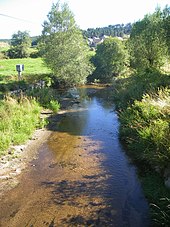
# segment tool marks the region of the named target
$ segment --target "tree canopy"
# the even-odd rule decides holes
[[[128,64],[128,54],[127,50],[123,41],[116,38],[111,37],[106,39],[105,40],[105,41],[97,46],[96,54],[93,58],[94,65],[96,66],[96,69],[93,76],[97,79],[98,79],[103,82],[111,82],[114,77],[119,75],[124,72]]]
[[[163,21],[163,28],[165,31],[165,40],[168,48],[169,54],[170,56],[170,7],[166,6],[163,11],[162,13]]]
[[[162,21],[161,14],[162,16],[160,9],[157,9],[156,12],[151,15],[147,15],[140,21],[136,22],[133,26],[129,41],[129,47],[131,58],[131,66],[138,70],[151,69],[160,69],[160,68],[164,63],[165,58],[166,60],[167,54],[167,45],[165,39],[165,30],[162,25]]]
[[[8,52],[8,56],[11,58],[24,58],[29,57],[29,48],[31,45],[31,39],[28,32],[26,31],[23,32],[19,31],[18,32],[13,34],[12,36],[11,43],[11,47]]]
[[[58,1],[57,3],[52,5],[51,11],[49,13],[47,17],[48,19],[44,21],[42,34],[41,41],[41,50],[43,53],[44,60],[48,67],[52,69],[54,75],[58,82],[68,86],[85,83],[87,77],[92,71],[93,67],[89,60],[89,56],[88,54],[89,50],[87,44],[83,38],[82,34],[79,28],[77,26],[73,14],[66,3],[60,5]]]

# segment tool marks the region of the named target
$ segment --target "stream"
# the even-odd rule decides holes
[[[134,227],[145,227],[149,226],[148,204],[143,193],[140,182],[137,177],[136,168],[127,156],[119,140],[119,120],[113,103],[109,102],[107,97],[107,93],[104,88],[85,87],[78,90],[80,98],[75,101],[67,111],[60,112],[60,121],[53,122],[53,126],[48,126],[51,133],[47,141],[44,142],[38,151],[38,156],[29,165],[19,177],[19,184],[7,193],[0,202],[0,226],[5,227],[32,227],[93,226]]]

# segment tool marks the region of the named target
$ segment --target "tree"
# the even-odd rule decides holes
[[[166,6],[163,11],[163,27],[165,30],[165,41],[166,41],[169,53],[170,56],[170,7]]]
[[[44,22],[41,40],[41,46],[40,44],[41,51],[44,55],[44,60],[48,67],[52,69],[55,77],[60,84],[64,84],[66,86],[70,86],[85,83],[87,77],[92,71],[93,67],[89,60],[89,56],[88,54],[89,50],[87,44],[83,38],[82,34],[80,30],[76,25],[73,14],[69,9],[68,4],[64,3],[61,6],[59,2],[52,5],[51,10],[47,16],[48,20]]]
[[[8,56],[11,58],[25,58],[29,57],[29,49],[31,45],[31,40],[28,32],[26,31],[23,32],[19,31],[18,32],[12,35],[11,43],[11,47],[8,52]]]
[[[103,82],[111,82],[114,77],[119,75],[123,73],[127,68],[128,62],[128,53],[126,49],[123,41],[112,37],[105,39],[103,43],[97,45],[96,55],[92,59],[96,68],[96,69],[93,75],[93,79],[98,79]]]
[[[131,63],[132,67],[140,71],[140,70],[153,69],[159,70],[162,65],[163,65],[167,55],[167,47],[165,39],[165,30],[163,29],[160,9],[157,9],[156,12],[151,15],[146,15],[143,20],[136,22],[133,27],[132,30],[129,41],[129,47],[131,58]]]

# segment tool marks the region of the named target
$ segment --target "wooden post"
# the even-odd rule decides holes
[[[20,81],[22,77],[22,72],[20,71],[18,71],[18,80]]]

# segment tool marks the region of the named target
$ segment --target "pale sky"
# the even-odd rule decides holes
[[[163,9],[166,5],[170,5],[170,0],[65,0],[60,0],[60,2],[67,2],[71,11],[73,12],[77,25],[82,29],[101,27],[112,25],[133,22],[137,21],[143,18],[146,14],[154,12],[156,7],[159,6]],[[7,38],[11,38],[12,34],[16,33],[18,30],[23,31],[28,31],[31,36],[41,35],[42,27],[43,22],[47,19],[47,15],[51,8],[52,4],[57,2],[57,0],[0,0],[0,39]],[[18,20],[10,17],[19,18],[23,20]],[[11,17],[2,16],[4,15],[10,16]]]

